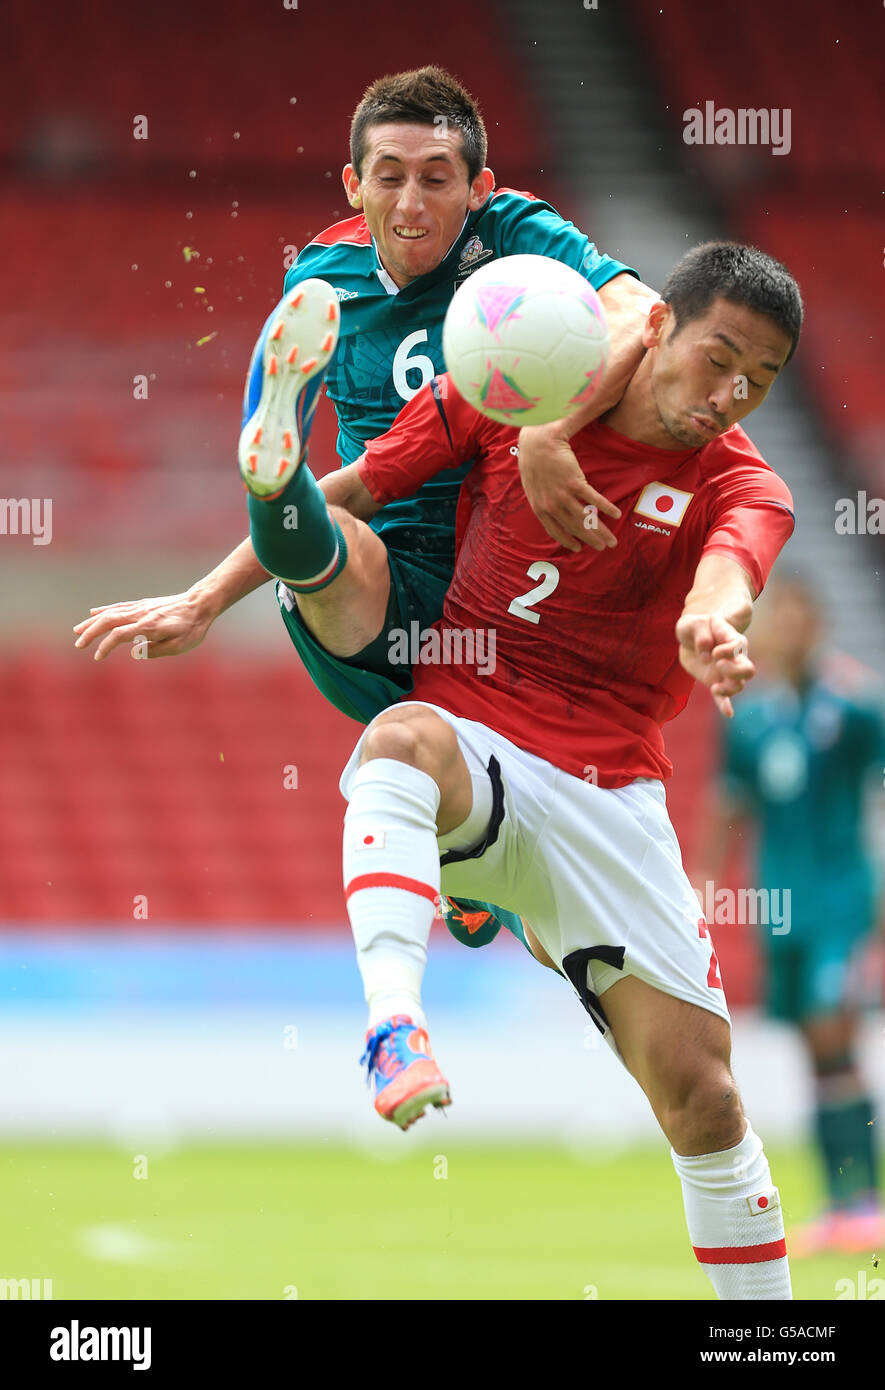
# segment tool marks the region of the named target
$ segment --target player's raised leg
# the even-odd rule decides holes
[[[335,657],[355,656],[378,636],[384,623],[390,586],[386,549],[376,533],[341,507],[329,506],[307,463],[307,447],[313,418],[325,373],[337,346],[340,314],[335,290],[323,280],[305,280],[287,293],[268,319],[253,352],[246,384],[243,425],[238,448],[240,472],[248,492],[251,540],[258,561],[290,589],[304,621],[317,640]]]
[[[381,1115],[406,1129],[429,1105],[449,1104],[449,1086],[430,1053],[420,996],[428,939],[440,892],[440,839],[445,846],[450,836],[469,846],[482,838],[491,813],[491,789],[483,767],[468,768],[452,726],[425,706],[405,703],[379,716],[369,727],[342,778],[342,791],[350,803],[345,818],[343,861],[345,894],[370,1016],[365,1057],[375,1088],[375,1106]]]
[[[323,376],[335,350],[338,330],[338,300],[332,287],[320,280],[306,280],[288,293],[270,316],[254,350],[247,380],[239,455],[240,470],[249,494],[251,541],[259,562],[287,585],[287,607],[294,601],[304,624],[329,655],[347,659],[382,647],[391,583],[386,547],[376,533],[345,509],[328,505],[306,462],[307,441]],[[398,964],[382,953],[376,954],[369,991],[376,995],[384,994],[385,960],[389,962],[388,998],[380,1022],[402,1012],[400,973],[407,959],[420,960],[422,973],[431,914],[426,924],[414,922],[415,939],[410,939],[402,922],[396,951]],[[495,937],[501,924],[487,903],[469,903],[463,927],[471,944],[484,944]],[[375,1078],[385,1077],[388,1053],[394,1054],[410,1030],[401,1025],[376,1055],[372,1046],[366,1055]],[[506,912],[502,922],[524,942],[520,918]],[[461,936],[461,908],[445,902],[442,912],[460,920],[454,934]],[[399,1093],[388,1084],[383,1104],[389,1107]],[[372,1008],[370,1024],[378,1022],[378,1008]]]
[[[762,1145],[747,1121],[730,1067],[731,1030],[721,1015],[665,993],[630,975],[605,990],[601,1001],[623,1060],[648,1097],[657,1118],[672,1147],[671,1157],[682,1184],[687,1227],[694,1252],[720,1299],[787,1300],[792,1297],[780,1201]]]

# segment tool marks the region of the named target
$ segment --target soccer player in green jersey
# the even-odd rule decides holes
[[[725,727],[723,796],[709,849],[707,873],[722,862],[725,839],[743,819],[757,829],[756,885],[790,904],[781,926],[761,929],[769,1014],[800,1028],[815,1073],[815,1131],[826,1180],[829,1207],[823,1217],[795,1233],[790,1246],[796,1256],[824,1249],[871,1250],[885,1244],[885,1218],[878,1198],[875,1112],[857,1061],[857,968],[876,925],[878,888],[866,830],[867,792],[882,788],[885,771],[885,721],[880,695],[849,661],[821,656],[822,612],[812,588],[794,578],[773,585],[756,640],[767,655],[769,679],[754,686]]]
[[[519,463],[529,501],[548,533],[572,550],[615,544],[603,518],[620,514],[584,478],[567,442],[569,435],[616,402],[642,355],[641,333],[648,304],[656,297],[627,266],[601,254],[579,229],[533,195],[495,187],[481,115],[469,94],[443,70],[430,67],[381,79],[370,86],[353,116],[349,162],[342,171],[345,189],[355,216],[320,233],[302,252],[286,276],[284,302],[297,295],[299,284],[320,279],[333,286],[339,303],[338,346],[325,379],[339,422],[338,452],[345,466],[360,456],[367,441],[388,429],[403,405],[434,375],[443,371],[442,324],[453,292],[471,272],[491,259],[519,253],[548,254],[580,271],[601,294],[613,346],[603,387],[581,413],[555,426],[522,431]],[[347,537],[325,517],[325,504],[339,501],[335,474],[316,483],[304,465],[292,480],[291,506],[299,520],[303,570],[275,589],[285,625],[312,679],[332,704],[364,723],[411,689],[411,667],[390,661],[389,632],[430,627],[439,617],[454,565],[454,516],[464,468],[426,484],[414,498],[385,507],[370,525],[384,546],[366,546],[364,535]],[[75,628],[80,648],[98,640],[96,659],[135,636],[147,641],[147,657],[178,654],[197,645],[217,616],[291,562],[291,535],[261,502],[250,499],[252,536],[185,594],[100,607]],[[260,336],[248,378],[244,413],[248,422],[261,397],[263,347],[279,312],[275,309]],[[454,935],[472,945],[484,944],[498,929],[481,908],[467,920],[448,920]],[[586,527],[586,507],[594,506],[597,525]],[[521,936],[517,918],[504,923]]]
[[[486,167],[486,134],[477,107],[461,86],[440,69],[427,68],[380,79],[369,87],[353,116],[350,160],[342,172],[346,191],[356,215],[322,232],[302,251],[284,279],[287,294],[307,278],[325,279],[337,292],[341,316],[338,348],[325,379],[339,422],[338,449],[343,465],[355,461],[368,440],[386,431],[404,404],[434,375],[444,371],[441,343],[443,318],[455,289],[475,269],[494,258],[521,253],[551,255],[583,273],[599,292],[609,321],[612,349],[603,386],[586,409],[587,422],[616,403],[642,355],[641,332],[648,305],[657,296],[627,267],[598,251],[585,235],[541,199],[505,188],[496,189],[492,171]],[[290,633],[313,678],[340,709],[364,721],[405,691],[402,675],[354,673],[355,657],[381,629],[386,603],[386,579],[379,590],[370,577],[351,584],[346,605],[339,584],[335,604],[307,595],[295,611],[280,604]],[[220,613],[272,577],[256,558],[250,537],[183,595],[100,606],[77,629],[81,648],[98,639],[97,660],[136,635],[148,639],[147,657],[178,654],[196,647]],[[434,621],[453,570],[454,513],[461,477],[452,476],[422,490],[418,498],[386,508],[372,524],[389,549],[397,585]],[[583,480],[561,424],[524,431],[520,443],[520,466],[529,500],[548,532],[570,549],[604,547],[613,540],[604,522],[587,529],[584,505],[594,504],[604,516],[618,513]],[[336,502],[335,474],[318,483],[328,502]],[[253,372],[248,386],[253,397],[261,383]]]

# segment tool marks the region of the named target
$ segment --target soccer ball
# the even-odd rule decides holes
[[[477,270],[455,293],[445,317],[442,342],[446,366],[459,393],[478,411],[503,425],[540,425],[563,417],[592,397],[601,381],[608,355],[609,339],[604,309],[593,287],[577,271],[549,257],[525,254],[501,258]]]

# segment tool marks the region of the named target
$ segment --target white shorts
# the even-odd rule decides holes
[[[621,978],[631,974],[658,989],[730,1020],[713,948],[698,900],[684,871],[678,841],[667,814],[665,790],[660,780],[640,778],[619,789],[605,789],[581,780],[517,746],[488,727],[425,704],[454,728],[469,769],[487,768],[493,786],[491,819],[468,850],[441,853],[443,894],[487,901],[522,915],[553,961],[560,965],[590,1015],[606,1035],[610,1033],[600,997]],[[341,776],[341,790],[346,799],[359,762],[361,738]],[[458,832],[445,835],[445,845],[451,844]]]

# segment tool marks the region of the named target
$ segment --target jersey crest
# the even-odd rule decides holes
[[[670,526],[680,526],[693,494],[659,482],[653,482],[644,487],[633,509],[641,515]]]

